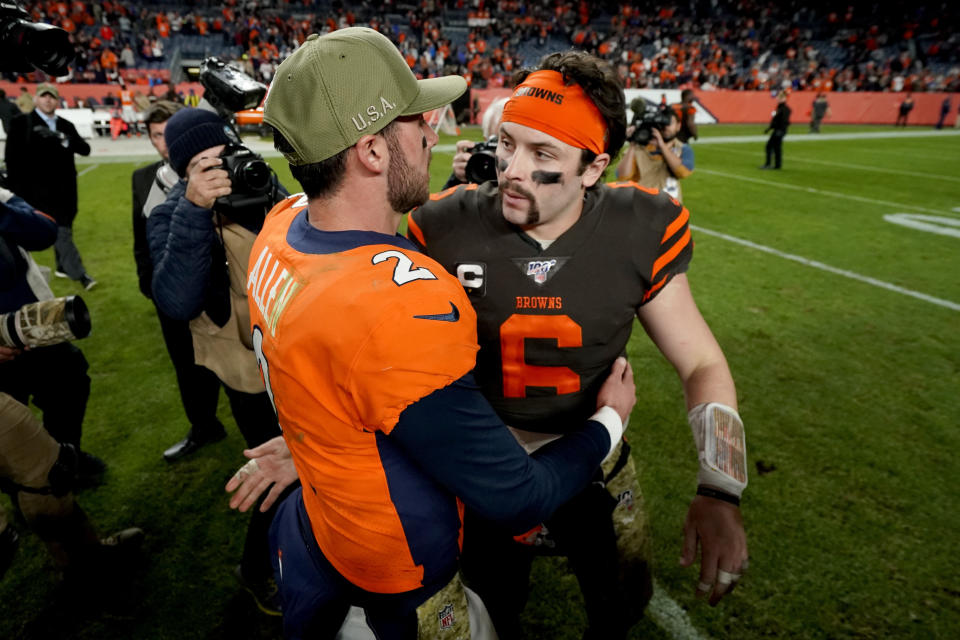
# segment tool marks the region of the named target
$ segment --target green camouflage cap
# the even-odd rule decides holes
[[[295,150],[283,155],[291,165],[304,165],[323,161],[352,146],[363,136],[378,132],[399,116],[414,115],[447,105],[465,92],[466,80],[457,75],[421,80],[417,79],[396,47],[387,37],[369,28],[352,27],[338,30],[322,36],[313,34],[278,67],[264,107],[264,121],[278,130]]]

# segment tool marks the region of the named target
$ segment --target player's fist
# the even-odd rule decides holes
[[[611,372],[599,391],[597,399],[597,408],[608,406],[614,409],[619,415],[623,424],[625,424],[636,401],[635,385],[631,366],[625,357],[616,358],[611,368]]]

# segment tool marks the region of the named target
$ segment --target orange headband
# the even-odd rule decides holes
[[[578,84],[564,85],[562,74],[551,70],[542,70],[531,73],[516,89],[504,108],[502,121],[528,126],[548,134],[574,147],[590,150],[598,155],[605,152],[606,124],[598,109]]]

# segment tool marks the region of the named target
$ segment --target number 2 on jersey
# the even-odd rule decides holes
[[[418,268],[413,268],[413,263],[411,259],[400,251],[392,250],[377,253],[372,259],[372,264],[378,264],[389,259],[396,259],[397,263],[394,269],[393,278],[394,282],[398,285],[403,285],[415,280],[422,279],[429,280],[436,279],[435,275],[427,269],[422,267]]]
[[[513,314],[500,326],[500,335],[503,387],[504,397],[526,397],[528,387],[540,387],[555,388],[558,394],[572,393],[580,390],[580,375],[568,367],[560,366],[541,366],[527,364],[525,358],[525,339],[531,338],[555,339],[558,347],[582,347],[582,331],[580,326],[567,315],[525,315]]]

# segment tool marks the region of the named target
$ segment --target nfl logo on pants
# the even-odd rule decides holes
[[[453,603],[444,606],[438,613],[438,617],[440,628],[441,630],[452,628],[455,622]]]

